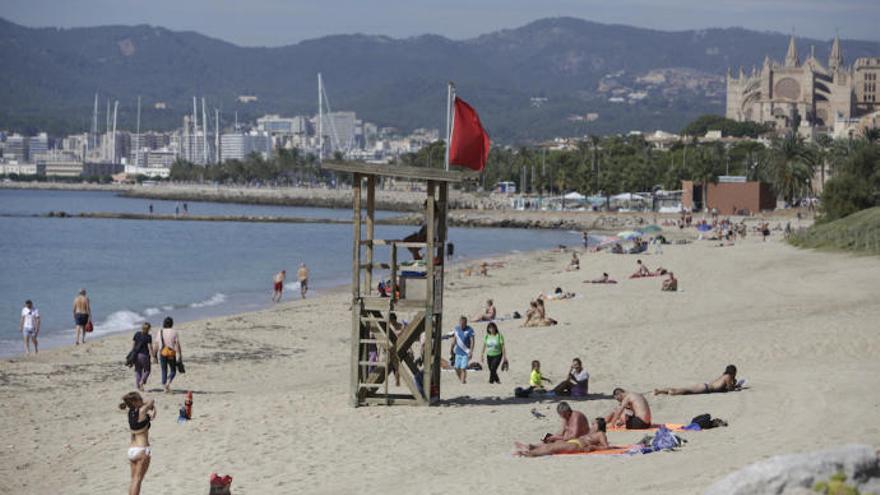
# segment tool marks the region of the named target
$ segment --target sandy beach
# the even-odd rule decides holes
[[[502,323],[511,365],[499,385],[489,385],[487,372],[471,372],[468,385],[460,385],[452,372],[442,372],[442,406],[429,408],[393,407],[350,408],[348,400],[350,316],[348,292],[341,290],[320,298],[287,302],[265,311],[184,324],[179,327],[188,372],[176,381],[177,395],[160,394],[158,365],[154,365],[147,396],[157,399],[159,412],[151,430],[153,460],[143,486],[144,493],[186,494],[207,492],[210,472],[232,475],[234,494],[331,493],[616,493],[695,494],[730,472],[774,454],[809,451],[857,442],[880,446],[880,428],[874,420],[880,410],[879,258],[798,250],[783,243],[777,232],[767,244],[752,236],[732,247],[718,248],[707,242],[666,246],[664,255],[641,255],[648,267],[665,266],[680,278],[680,293],[661,293],[660,279],[626,280],[635,269],[636,256],[582,254],[580,272],[563,272],[571,254],[546,252],[511,255],[488,278],[448,275],[443,317],[448,331],[459,313],[473,314],[487,297],[494,298],[500,314],[525,311],[530,298],[559,286],[580,295],[576,300],[548,302],[548,313],[561,324],[546,328],[521,328],[517,320]],[[117,407],[121,396],[134,388],[133,372],[123,365],[132,335],[116,335],[88,343],[0,361],[0,494],[115,494],[124,492],[131,476],[125,455],[130,437],[126,417]],[[555,381],[565,378],[571,358],[580,356],[591,375],[589,400],[571,401],[591,418],[608,412],[615,402],[608,396],[616,385],[642,393],[661,386],[683,386],[715,379],[732,362],[748,380],[747,390],[725,394],[649,398],[656,422],[684,422],[703,412],[728,420],[730,427],[682,434],[689,442],[679,452],[627,457],[576,456],[530,459],[513,457],[513,441],[534,441],[558,427],[554,401],[513,400],[512,388],[527,385],[530,360],[541,359],[544,373]],[[180,426],[175,420],[186,389],[194,392],[194,420]],[[582,284],[605,271],[622,282],[614,286]],[[637,432],[609,433],[613,444],[632,443],[643,436]],[[476,324],[477,338],[482,341],[486,325]],[[546,416],[536,419],[533,407]]]

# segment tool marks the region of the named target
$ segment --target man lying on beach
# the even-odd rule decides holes
[[[492,299],[488,299],[486,302],[486,306],[484,311],[476,316],[472,318],[472,321],[480,322],[485,321],[492,321],[496,318],[497,312]]]
[[[667,272],[668,278],[663,281],[661,289],[663,291],[677,291],[677,282],[679,281],[675,277],[673,272]]]
[[[722,375],[713,381],[682,388],[662,388],[654,390],[654,395],[679,395],[702,394],[721,392],[725,392],[737,390],[737,378],[736,380],[737,368],[733,365],[728,365]]]
[[[628,392],[621,388],[615,388],[612,395],[620,403],[613,411],[606,416],[606,423],[612,427],[624,427],[627,429],[647,429],[651,427],[652,421],[650,408],[645,397],[641,394],[634,392]]]
[[[589,452],[606,449],[610,448],[606,434],[606,423],[604,418],[597,418],[591,427],[589,432],[576,438],[564,441],[561,440],[552,442],[534,445],[528,445],[516,442],[517,455],[529,457],[536,457],[568,452]]]
[[[615,280],[610,278],[609,274],[607,272],[603,272],[603,274],[600,278],[587,281],[584,283],[603,284],[615,284],[618,282]]]

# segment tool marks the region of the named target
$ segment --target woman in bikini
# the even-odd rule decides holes
[[[128,419],[131,432],[131,440],[127,455],[131,469],[131,481],[128,495],[139,495],[142,483],[151,461],[151,451],[149,441],[149,432],[151,421],[157,417],[153,399],[144,400],[138,392],[130,392],[124,396],[118,407],[122,410],[128,410]]]
[[[723,374],[712,382],[697,384],[689,387],[677,388],[663,388],[654,390],[654,395],[679,395],[702,394],[737,390],[737,381],[736,377],[737,369],[734,365],[728,365]]]

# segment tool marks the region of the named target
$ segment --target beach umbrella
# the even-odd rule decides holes
[[[712,230],[712,226],[708,224],[701,224],[697,226],[697,230],[701,232],[706,232]]]
[[[599,235],[600,239],[597,245],[600,246],[604,246],[616,243],[620,241],[619,237],[613,236],[600,236]]]
[[[651,234],[658,233],[662,231],[661,227],[655,224],[652,224],[642,228],[638,229],[638,231],[643,233],[644,234]]]
[[[625,231],[617,234],[617,237],[624,240],[631,240],[642,236],[642,234],[638,232],[632,231]]]

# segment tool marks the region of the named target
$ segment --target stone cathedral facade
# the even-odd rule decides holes
[[[741,67],[737,75],[728,70],[726,117],[738,121],[748,121],[771,124],[779,131],[795,130],[806,137],[818,133],[829,133],[843,135],[850,130],[865,126],[877,126],[880,115],[880,57],[861,57],[848,67],[845,62],[839,38],[835,38],[826,66],[822,64],[812,51],[805,61],[801,62],[793,36],[790,40],[784,61],[780,63],[766,56],[760,69],[754,68],[747,74]]]

